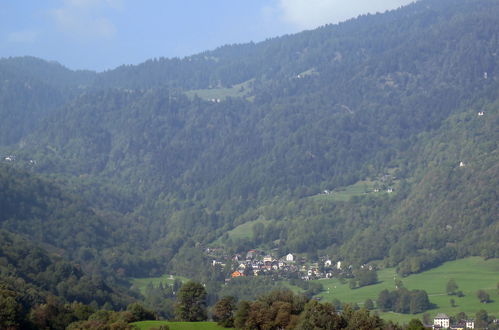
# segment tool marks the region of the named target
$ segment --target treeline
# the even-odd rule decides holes
[[[302,296],[293,294],[290,290],[280,289],[263,295],[252,301],[241,301],[236,304],[234,300],[229,297],[225,297],[218,301],[213,310],[213,315],[220,325],[228,327],[234,326],[239,329],[403,329],[403,327],[383,320],[365,309],[360,309],[345,305],[341,311],[336,309],[331,303],[321,303],[313,299],[309,300]],[[410,329],[423,329],[421,322],[414,320],[411,325],[420,325]]]
[[[424,312],[432,307],[427,294],[424,290],[413,290],[409,291],[408,289],[402,287],[392,291],[386,290],[386,289],[380,292],[376,302],[377,303],[377,307],[383,311],[393,311],[393,312],[406,314],[408,313],[415,314]]]
[[[94,307],[77,302],[69,303],[63,303],[54,297],[50,297],[46,302],[35,305],[28,313],[21,307],[15,305],[18,298],[14,292],[0,284],[0,304],[1,309],[0,329],[10,329],[14,330],[21,329],[75,329],[116,329],[131,330],[136,328],[129,323],[145,320],[154,320],[157,318],[156,314],[146,309],[141,305],[137,303],[129,304],[126,309],[118,312],[104,309],[97,309]]]
[[[36,294],[33,303],[37,303],[51,295],[56,296],[64,301],[76,301],[96,307],[105,306],[112,308],[120,308],[133,300],[129,292],[118,286],[112,286],[100,276],[87,273],[78,265],[71,263],[61,256],[50,254],[43,249],[35,245],[24,238],[0,229],[0,238],[2,242],[0,246],[0,282],[11,285],[14,289],[22,291],[29,291],[33,289]]]

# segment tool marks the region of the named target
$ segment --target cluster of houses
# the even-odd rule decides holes
[[[343,267],[342,261],[338,261],[334,262],[328,258],[322,258],[317,262],[309,262],[303,257],[299,258],[295,255],[290,253],[280,258],[276,258],[270,255],[254,249],[247,251],[246,255],[236,254],[230,258],[232,263],[232,272],[229,279],[244,276],[254,276],[271,275],[275,278],[299,278],[306,280],[325,278],[330,278],[334,275],[338,275],[347,273],[351,270],[351,266],[347,267]],[[225,267],[226,263],[215,259],[211,263],[218,266]],[[207,255],[215,256],[213,249],[206,249]]]
[[[426,326],[426,327],[434,329],[448,329],[455,330],[470,329],[474,329],[475,325],[473,320],[461,320],[457,323],[452,325],[450,323],[450,317],[447,315],[442,313],[438,313],[434,319],[433,325]]]
[[[257,250],[249,250],[244,258],[240,255],[235,255],[233,259],[237,264],[237,269],[231,274],[231,278],[248,275],[256,276],[263,275],[277,275],[277,277],[288,278],[295,274],[296,277],[306,280],[322,278],[329,278],[333,276],[333,271],[324,271],[324,268],[329,268],[334,265],[330,259],[324,260],[324,267],[320,267],[318,262],[314,263],[307,263],[304,258],[297,259],[296,256],[290,253],[280,258],[275,258],[270,255],[260,255]],[[337,271],[341,271],[342,264],[339,260],[334,266]]]
[[[475,329],[475,324],[474,320],[461,320],[451,325],[451,320],[449,316],[442,313],[438,313],[434,319],[432,325],[426,325],[425,327],[433,329],[443,329],[458,330],[471,329]],[[493,319],[494,326],[495,325],[499,324],[499,319]]]

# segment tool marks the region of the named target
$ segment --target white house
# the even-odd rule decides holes
[[[474,321],[472,320],[466,320],[466,328],[469,329],[474,329]]]
[[[324,264],[325,267],[330,267],[332,265],[332,261],[329,259],[325,261]]]
[[[263,258],[263,262],[272,262],[273,258],[272,260],[272,256],[268,255]]]
[[[484,116],[484,112],[483,111],[479,111],[481,112],[478,112],[478,116]]]
[[[436,316],[434,319],[434,327],[437,326],[444,328],[449,328],[450,324],[450,318],[446,314],[440,313],[436,315]]]
[[[465,164],[462,160],[459,164],[459,167],[465,167]]]
[[[336,265],[336,268],[339,270],[341,270],[342,262],[340,261],[338,261]]]
[[[286,255],[286,261],[294,261],[294,257],[293,254],[290,253]]]

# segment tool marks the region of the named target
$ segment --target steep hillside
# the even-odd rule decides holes
[[[498,123],[499,3],[491,0],[426,0],[383,14],[362,16],[354,20],[256,44],[228,46],[182,59],[157,59],[135,66],[125,66],[103,73],[76,73],[44,63],[7,62],[3,64],[23,82],[33,79],[40,84],[30,96],[12,103],[12,124],[27,128],[1,140],[3,154],[16,156],[3,162],[56,179],[88,204],[74,209],[73,227],[58,226],[59,213],[44,225],[42,219],[65,202],[59,197],[44,202],[43,211],[26,211],[18,202],[24,198],[36,204],[40,202],[15,189],[6,191],[4,208],[15,210],[3,220],[4,227],[64,249],[87,255],[83,246],[102,246],[105,252],[97,258],[95,251],[88,252],[118,274],[156,274],[168,270],[186,275],[215,278],[202,258],[198,248],[216,242],[237,252],[256,247],[306,253],[313,257],[325,254],[358,264],[381,259],[388,265],[398,265],[402,274],[417,272],[454,258],[475,255],[499,257],[495,239],[497,231]],[[361,182],[394,189],[394,193],[376,193],[370,188],[352,198],[311,198],[326,190],[336,193]],[[262,225],[245,239],[233,240],[225,233],[243,223],[260,219]],[[66,88],[45,78],[44,70],[53,71],[63,81],[75,80]],[[62,97],[38,97],[47,88]],[[10,89],[6,89],[2,104],[9,104]],[[49,228],[54,234],[47,238],[42,235]],[[12,180],[7,169],[4,181]],[[35,118],[29,113],[44,113]],[[15,187],[28,187],[21,182]]]
[[[74,72],[56,63],[51,63],[31,57],[0,59],[0,118],[0,145],[7,145],[19,142],[22,138],[31,133],[36,129],[41,121],[45,119],[59,107],[86,88],[91,82],[95,74],[91,72],[78,71]]]

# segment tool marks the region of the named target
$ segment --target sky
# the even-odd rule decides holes
[[[327,23],[337,23],[362,14],[381,12],[408,4],[414,0],[0,0],[0,57],[21,56],[29,55],[60,63],[72,69],[86,69],[102,71],[124,64],[137,64],[151,58],[168,57],[182,57],[213,49],[227,44],[257,42],[270,38],[316,28]]]

